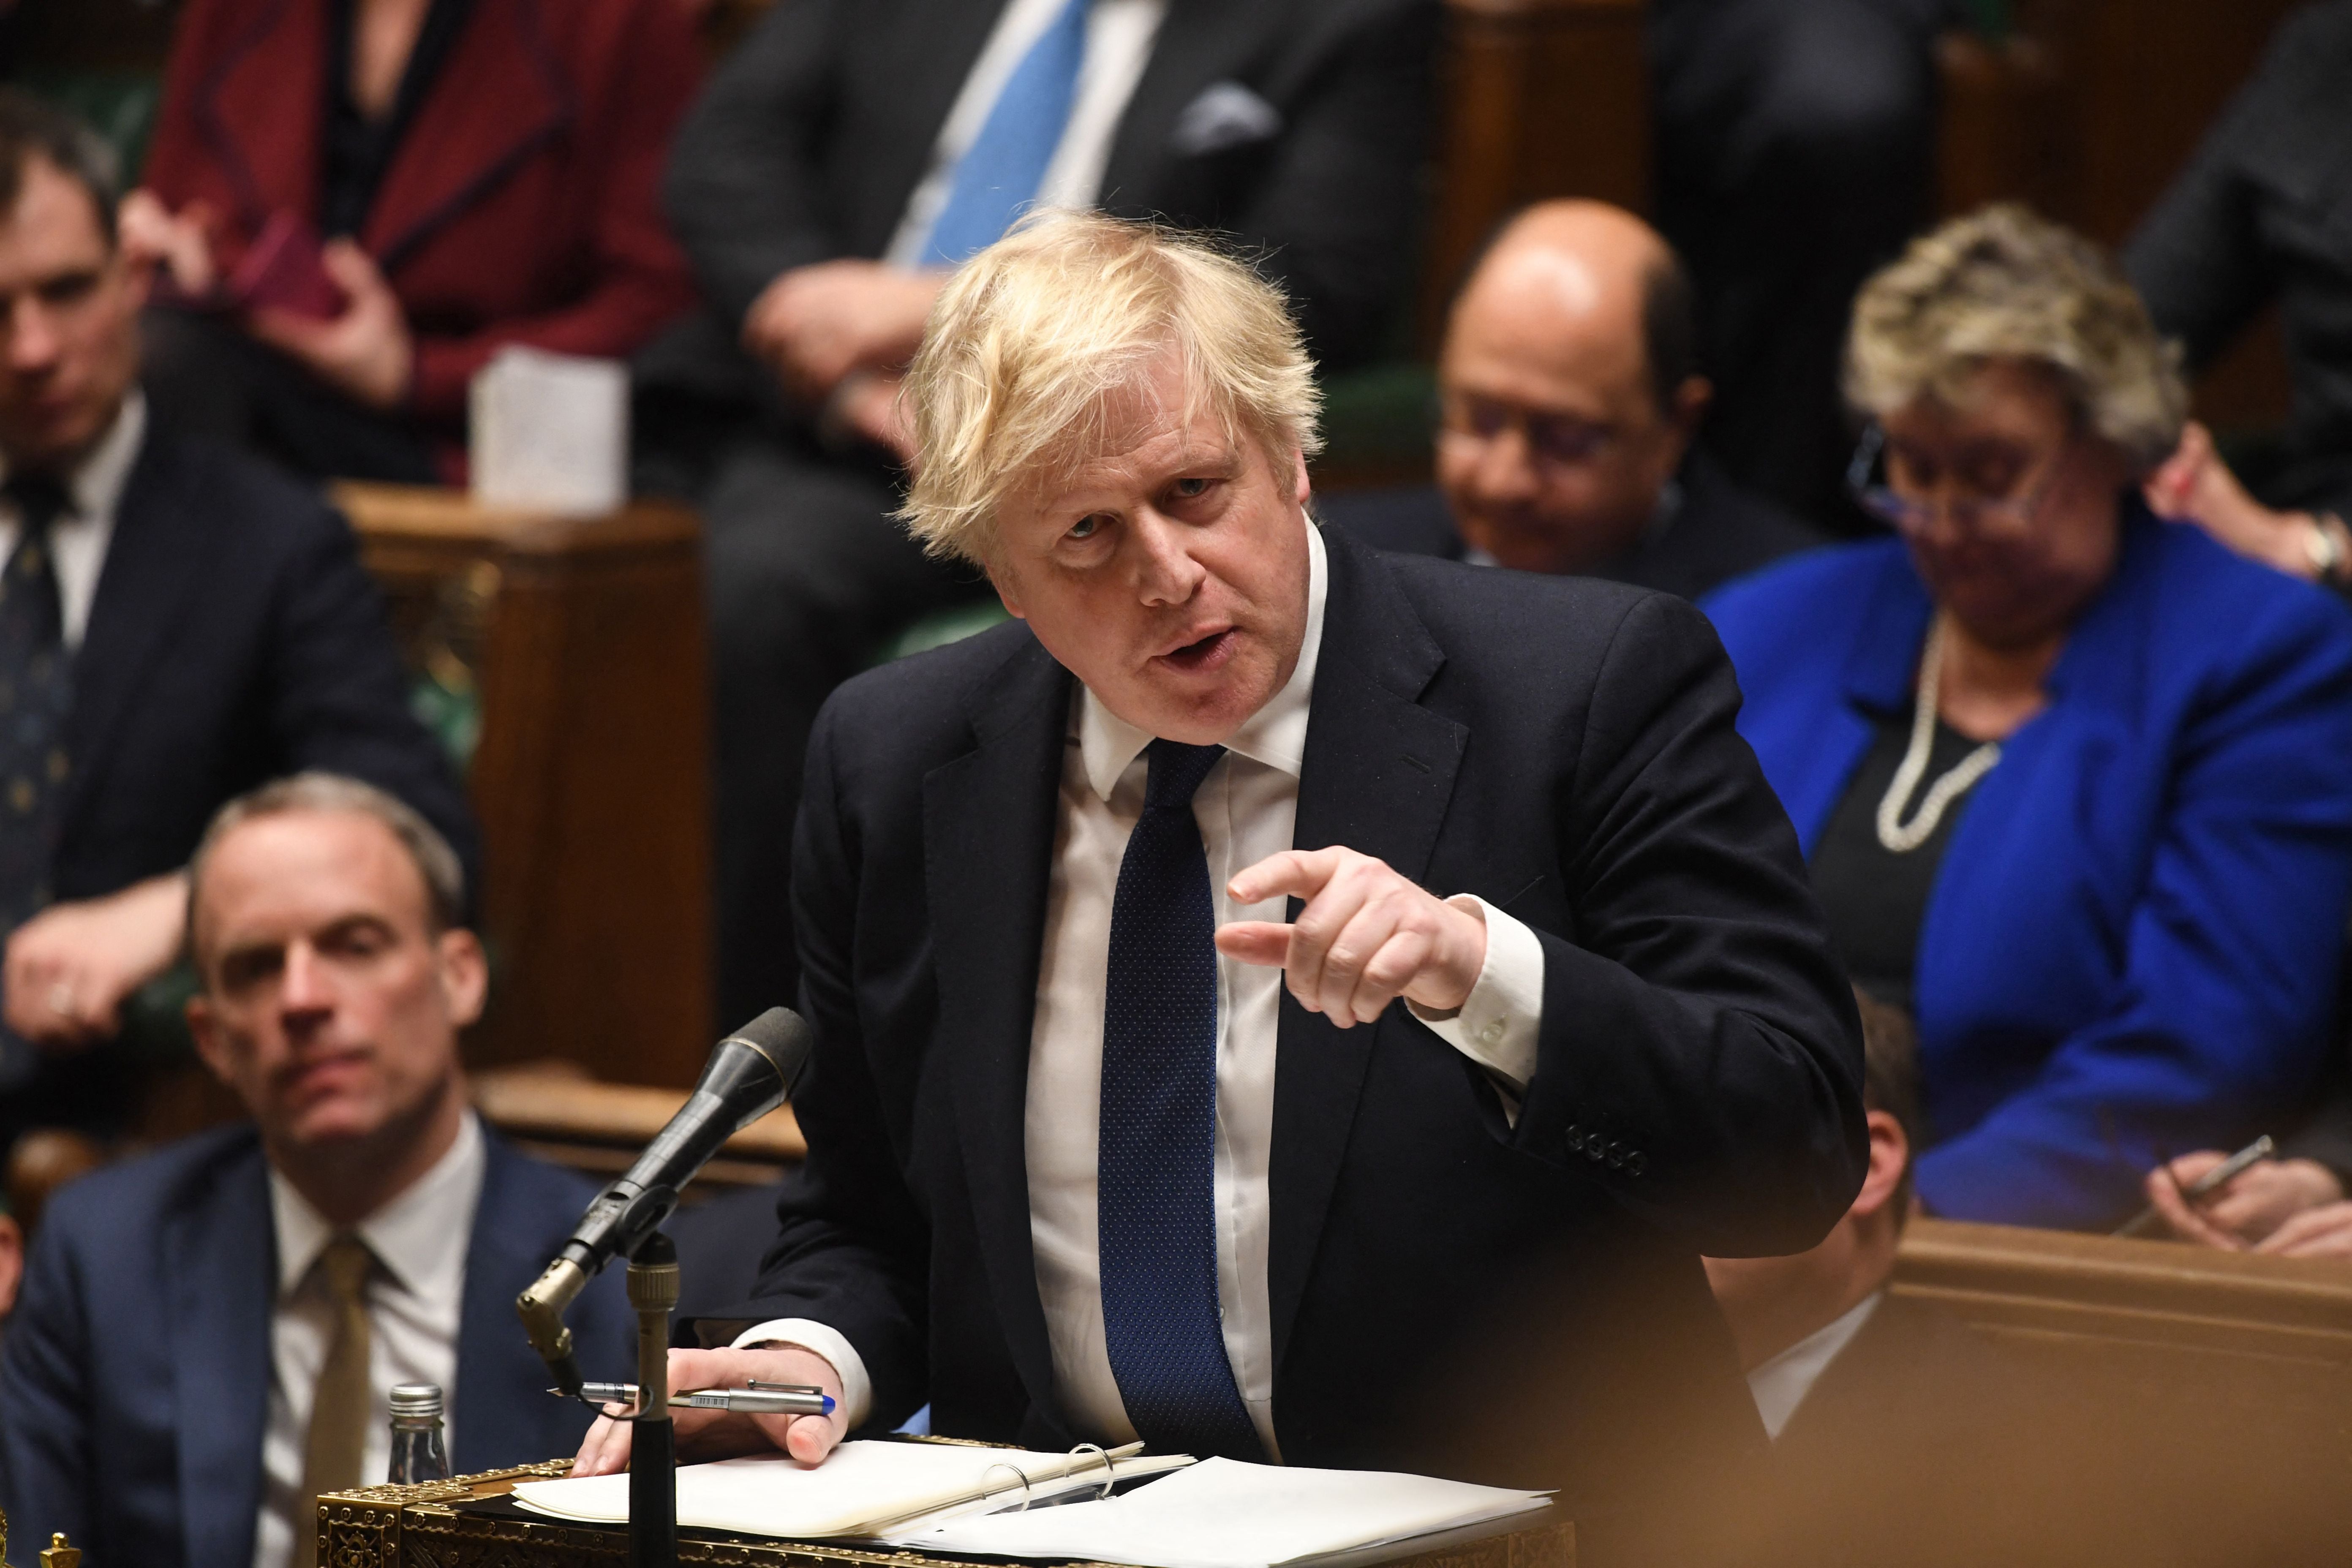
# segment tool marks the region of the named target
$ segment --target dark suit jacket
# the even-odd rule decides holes
[[[1826,542],[1829,537],[1785,510],[1738,486],[1710,456],[1695,449],[1680,469],[1681,501],[1673,517],[1622,556],[1591,568],[1586,575],[1664,592],[1693,601],[1724,583],[1793,552]],[[1320,517],[1379,549],[1461,561],[1466,550],[1443,492],[1433,486],[1370,491],[1343,491],[1316,498]]]
[[[1171,0],[1151,56],[1117,132],[1101,188],[1104,210],[1235,235],[1284,286],[1317,353],[1330,363],[1369,355],[1409,273],[1418,177],[1425,153],[1437,6],[1425,0]],[[781,271],[834,258],[880,256],[926,170],[940,128],[1003,8],[1003,0],[782,0],[721,68],[680,131],[667,187],[671,217],[730,341],[754,297]],[[1205,89],[1221,83],[1243,85],[1276,112],[1253,132],[1233,119],[1217,129],[1185,118]]]
[[[1739,1518],[1741,1562],[1824,1568],[2004,1562],[2096,1562],[2105,1558],[2050,1552],[2060,1531],[2095,1540],[2082,1465],[2040,1441],[2066,1401],[2063,1394],[2045,1394],[2035,1370],[2017,1363],[1979,1332],[1937,1305],[1891,1293],[1822,1373],[1772,1446]],[[2047,1508],[2070,1486],[2078,1519]],[[2112,1510],[2100,1507],[2096,1517],[2111,1524]]]
[[[2330,507],[2352,513],[2352,117],[2344,112],[2345,85],[2352,79],[2352,2],[2336,0],[2300,9],[2281,25],[2263,62],[2205,136],[2189,163],[2134,234],[2122,259],[2160,330],[2184,340],[2192,370],[2213,361],[2265,306],[2279,306],[2294,387],[2287,468],[2259,487],[2274,505]]]
[[[19,1542],[66,1531],[96,1568],[248,1568],[263,1487],[261,1455],[271,1374],[270,1321],[278,1269],[265,1159],[254,1131],[245,1125],[202,1134],[69,1184],[47,1206],[29,1259],[23,1296],[0,1351],[0,1502]],[[527,1158],[490,1134],[481,1194],[467,1259],[450,1459],[457,1474],[570,1455],[592,1419],[585,1407],[546,1395],[548,1374],[516,1320],[513,1302],[563,1242],[596,1188],[583,1178]],[[568,1315],[590,1378],[627,1378],[634,1361],[635,1325],[614,1270],[592,1284]]]
[[[1370,1468],[1425,1458],[1410,1430],[1461,1432],[1508,1398],[1510,1381],[1435,1383],[1529,1304],[1521,1288],[1541,1279],[1540,1332],[1574,1350],[1551,1406],[1587,1475],[1627,1444],[1629,1405],[1755,1424],[1696,1256],[1806,1247],[1842,1213],[1862,1173],[1857,1023],[1822,933],[1790,829],[1732,725],[1738,690],[1709,627],[1686,604],[1613,586],[1380,555],[1331,534],[1328,602],[1297,816],[1298,846],[1350,845],[1442,892],[1480,892],[1536,929],[1546,957],[1540,1066],[1514,1126],[1483,1072],[1396,1005],[1374,1026],[1343,1031],[1283,998],[1274,1112],[1270,1271],[1276,1433],[1288,1462]],[[1066,1447],[1031,1250],[1022,1112],[1072,679],[1019,624],[871,671],[836,691],[817,724],[793,863],[804,1010],[818,1031],[815,1071],[796,1102],[811,1155],[786,1192],[756,1311],[830,1322],[855,1344],[875,1380],[874,1424],[888,1426],[929,1399],[936,1432]],[[1625,1353],[1633,1333],[1673,1326],[1677,1355],[1648,1362]],[[1432,1423],[1425,1398],[1465,1419]]]
[[[434,822],[474,870],[477,838],[444,752],[409,711],[404,678],[376,587],[361,566],[350,526],[315,495],[253,461],[207,444],[181,440],[152,423],[124,491],[75,674],[67,749],[71,763],[53,881],[60,900],[99,896],[184,866],[212,814],[231,796],[280,775],[312,767],[352,774],[388,790]]]
[[[432,421],[459,421],[472,375],[509,342],[584,355],[624,356],[693,303],[689,273],[658,212],[657,187],[671,133],[698,84],[701,54],[679,0],[478,0],[393,156],[358,240],[384,270],[418,337],[412,408]],[[218,215],[230,265],[277,209],[317,219],[321,200],[327,0],[193,0],[179,18],[163,104],[142,180],[173,207],[202,200]]]

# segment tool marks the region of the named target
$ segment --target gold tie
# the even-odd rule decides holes
[[[318,1266],[336,1310],[334,1333],[316,1387],[306,1446],[302,1499],[298,1517],[294,1561],[307,1568],[315,1563],[317,1544],[316,1500],[320,1493],[349,1489],[362,1483],[362,1460],[370,1411],[371,1330],[364,1290],[374,1261],[365,1244],[354,1235],[337,1236],[320,1254]]]

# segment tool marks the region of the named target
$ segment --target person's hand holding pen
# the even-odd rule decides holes
[[[845,1436],[841,1379],[828,1361],[798,1346],[770,1346],[751,1349],[673,1350],[668,1354],[668,1382],[675,1392],[749,1387],[751,1383],[814,1386],[834,1400],[834,1413],[826,1415],[752,1415],[672,1406],[680,1458],[698,1461],[780,1449],[806,1464],[818,1464]],[[634,1429],[629,1421],[613,1419],[623,1408],[609,1405],[586,1434],[571,1472],[575,1477],[614,1473],[627,1468]]]
[[[2306,1255],[2326,1237],[2336,1237],[2335,1244],[2318,1249],[2338,1254],[2352,1248],[2352,1204],[2345,1204],[2344,1184],[2326,1167],[2306,1159],[2268,1160],[2252,1164],[2210,1193],[2190,1197],[2194,1185],[2228,1157],[2221,1151],[2201,1151],[2179,1157],[2149,1172],[2146,1183],[2147,1200],[2177,1237],[2218,1248]],[[2315,1212],[2337,1206],[2347,1210],[2342,1226],[2318,1226]]]

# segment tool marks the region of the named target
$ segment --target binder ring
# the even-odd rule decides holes
[[[982,1474],[980,1489],[984,1500],[992,1501],[997,1493],[990,1487],[989,1478],[999,1471],[1010,1472],[1014,1477],[1022,1495],[1018,1511],[1025,1512],[1030,1501],[1030,1479],[1024,1471],[1009,1463],[999,1463],[988,1467]]]
[[[1108,1456],[1099,1445],[1092,1443],[1083,1443],[1073,1447],[1068,1453],[1073,1459],[1090,1453],[1101,1461],[1106,1477],[1096,1490],[1097,1500],[1106,1500],[1111,1496],[1116,1485],[1115,1468]],[[1077,1469],[1074,1467],[1071,1475],[1078,1474]]]

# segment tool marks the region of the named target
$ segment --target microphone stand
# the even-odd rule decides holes
[[[656,1229],[631,1255],[626,1272],[626,1293],[638,1319],[638,1411],[635,1414],[629,1489],[629,1568],[677,1568],[676,1433],[669,1408],[667,1370],[671,1313],[679,1297],[679,1269],[674,1242]]]

